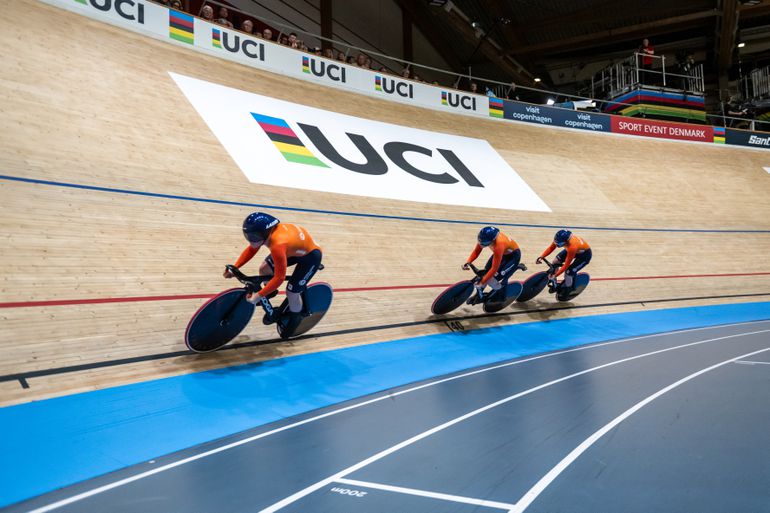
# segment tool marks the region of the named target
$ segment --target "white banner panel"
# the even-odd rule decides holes
[[[515,210],[551,211],[541,199],[486,141],[417,129],[349,116],[263,96],[172,73],[175,82],[251,182],[276,186],[390,199]]]

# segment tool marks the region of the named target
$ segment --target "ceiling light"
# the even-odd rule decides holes
[[[743,48],[747,45],[743,42],[739,43],[738,43],[737,47],[739,48]]]
[[[555,101],[554,99],[550,98],[549,97],[546,101],[546,104],[550,106],[550,105],[554,105]]]
[[[537,77],[535,77],[534,80],[534,82],[538,83],[541,82],[541,79]]]

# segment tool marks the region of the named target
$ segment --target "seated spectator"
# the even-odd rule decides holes
[[[323,56],[323,52],[321,47],[316,46],[313,50],[313,54],[317,56]]]
[[[365,67],[366,58],[365,54],[359,53],[356,58],[356,64],[360,67]]]
[[[403,68],[400,74],[403,78],[410,78],[411,76],[411,74],[409,66]]]
[[[346,56],[344,52],[340,51],[337,54],[337,60],[341,62],[346,62]]]
[[[184,9],[180,0],[172,0],[169,2],[169,6],[173,9],[180,11],[184,11]]]
[[[288,36],[284,35],[280,35],[279,42],[279,44],[286,46],[289,46],[289,41]]]
[[[381,73],[388,73],[388,70],[383,66],[381,66],[378,71]]]
[[[328,47],[323,51],[323,56],[328,59],[334,59],[334,51],[332,48]]]
[[[435,86],[440,86],[439,82],[435,80],[431,83],[431,84]]]
[[[478,86],[475,82],[471,82],[470,85],[470,92],[474,94],[478,94]]]
[[[293,32],[289,34],[288,39],[288,45],[294,48],[298,48],[301,44],[301,40],[297,45],[298,39],[297,34]]]
[[[214,22],[213,18],[214,14],[213,8],[209,5],[204,5],[201,9],[201,18],[205,20],[210,22]]]
[[[347,57],[347,63],[353,65],[357,65],[356,57],[355,59],[352,55]]]
[[[271,29],[269,28],[264,28],[262,32],[262,36],[264,40],[272,41],[273,34]]]
[[[254,26],[252,21],[248,19],[245,19],[241,24],[240,30],[249,34],[253,34],[253,30]]]
[[[229,13],[228,9],[224,7],[219,7],[219,17],[214,22],[229,28],[233,28],[233,24],[229,20]]]
[[[372,61],[370,57],[366,56],[364,60],[364,62],[363,67],[367,69],[371,69]]]

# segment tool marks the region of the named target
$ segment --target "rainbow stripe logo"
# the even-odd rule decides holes
[[[328,166],[315,157],[296,135],[285,120],[251,112],[251,114],[255,120],[265,132],[268,137],[287,161],[291,162],[328,168]]]
[[[713,129],[714,133],[713,138],[713,142],[719,144],[726,144],[726,132],[724,127],[714,127]]]
[[[305,73],[310,73],[310,62],[309,57],[303,55],[302,60],[302,71]]]
[[[188,44],[194,44],[194,20],[193,16],[169,8],[169,37],[178,41],[184,42]]]
[[[503,118],[504,108],[504,103],[502,99],[496,98],[489,98],[489,116],[497,118]]]
[[[376,75],[378,76],[375,76],[375,90],[378,91],[382,91],[382,78],[380,75]]]
[[[220,30],[216,28],[212,28],[212,45],[217,48],[222,48],[221,41],[221,32]]]
[[[442,101],[442,105],[448,105],[447,98],[447,93],[446,91],[442,91],[441,95]]]

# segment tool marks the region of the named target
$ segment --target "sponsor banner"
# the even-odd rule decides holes
[[[729,129],[726,129],[725,139],[727,144],[738,145],[759,148],[770,149],[770,133],[758,133],[749,131]]]
[[[249,180],[254,183],[343,194],[423,202],[515,210],[550,211],[546,204],[486,141],[417,129],[340,114],[251,93],[172,73],[173,79]]]
[[[131,30],[186,46],[255,68],[269,70],[283,75],[403,103],[466,115],[503,118],[550,126],[559,126],[584,130],[620,133],[672,139],[699,141],[768,148],[763,142],[770,134],[754,133],[754,138],[739,131],[728,131],[727,136],[707,126],[659,122],[636,118],[632,119],[521,103],[478,95],[403,79],[397,76],[383,74],[305,53],[208,22],[185,13],[143,0],[41,0],[47,3]]]
[[[549,126],[558,126],[593,131],[610,132],[610,116],[606,115],[530,104],[509,101],[505,101],[503,106],[504,118]]]
[[[708,126],[665,122],[645,119],[621,117],[622,116],[611,116],[611,132],[617,133],[657,138],[706,142],[710,143],[714,142],[714,130],[712,126]]]

